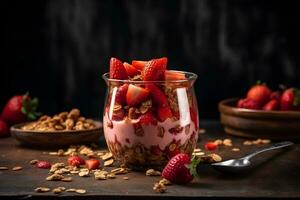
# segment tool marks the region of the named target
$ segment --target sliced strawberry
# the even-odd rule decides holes
[[[157,125],[157,121],[155,117],[154,117],[152,113],[148,112],[140,116],[139,121],[140,124],[147,125]]]
[[[36,164],[37,167],[43,169],[50,169],[51,168],[51,164],[49,162],[45,161],[38,161]]]
[[[99,168],[100,164],[100,162],[96,159],[90,159],[85,161],[86,165],[86,166],[89,170],[93,170]]]
[[[137,105],[142,102],[148,99],[149,95],[149,91],[147,89],[137,86],[130,84],[128,88],[128,90],[126,96],[126,101],[128,106],[133,106]]]
[[[166,95],[162,92],[160,88],[159,88],[154,84],[147,84],[146,87],[150,92],[151,97],[153,101],[157,106],[164,107],[168,106],[168,101]]]
[[[128,88],[129,85],[127,84],[123,84],[123,85],[119,87],[116,93],[115,99],[115,103],[117,104],[124,105],[122,106],[126,105],[126,96]]]
[[[213,151],[217,149],[217,144],[213,142],[207,142],[204,146],[206,150],[211,151]]]
[[[164,80],[164,76],[167,65],[167,61],[168,61],[166,57],[162,57],[164,58],[154,59],[153,59],[146,63],[146,64],[142,72],[142,76],[144,81],[159,81]]]
[[[166,70],[165,73],[165,79],[166,81],[179,80],[186,80],[185,74],[181,72]]]
[[[140,72],[134,67],[128,63],[126,62],[123,63],[123,64],[126,70],[129,77],[134,77],[134,76],[139,74]]]
[[[80,167],[78,166],[83,165],[85,164],[85,161],[82,157],[78,156],[70,156],[67,161],[69,165],[74,166]]]
[[[124,67],[122,62],[116,58],[113,58],[113,56],[110,60],[110,78],[115,79],[124,80],[128,78],[128,77],[125,67]]]
[[[173,117],[172,112],[169,106],[165,106],[167,107],[158,107],[156,111],[157,113],[157,118],[162,122],[166,120],[167,118],[171,118]]]
[[[141,71],[143,70],[147,62],[147,61],[133,60],[132,62],[132,66]]]

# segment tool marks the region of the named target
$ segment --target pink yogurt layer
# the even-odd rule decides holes
[[[131,120],[127,119],[120,121],[112,121],[113,125],[113,128],[108,127],[108,123],[112,120],[109,120],[107,114],[103,118],[104,126],[104,132],[106,141],[114,143],[116,138],[119,143],[123,146],[131,147],[135,144],[140,143],[149,149],[153,145],[159,145],[160,149],[163,150],[174,140],[179,141],[179,139],[182,146],[186,141],[190,139],[194,131],[196,133],[195,136],[196,142],[198,138],[198,134],[195,128],[195,124],[190,120],[189,122],[190,126],[188,134],[185,132],[185,128],[180,132],[175,135],[169,132],[168,130],[176,126],[181,124],[180,120],[174,121],[171,119],[167,119],[163,122],[158,122],[158,125],[142,125],[144,132],[144,136],[139,136],[135,134],[135,130],[133,124],[138,122],[138,120]],[[162,126],[164,128],[165,132],[163,137],[158,136],[158,126]]]

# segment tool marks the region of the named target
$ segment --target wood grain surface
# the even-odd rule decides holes
[[[42,152],[49,152],[49,149],[32,149],[21,146],[11,136],[10,138],[0,138],[0,166],[6,166],[10,168],[9,170],[0,171],[0,199],[10,199],[14,198],[31,199],[54,199],[58,197],[63,197],[67,199],[157,199],[187,199],[192,198],[197,199],[218,197],[227,199],[242,198],[300,198],[300,164],[299,160],[300,150],[300,144],[295,144],[292,148],[285,150],[279,150],[261,155],[252,161],[257,165],[252,170],[242,174],[223,174],[214,170],[208,165],[201,164],[198,170],[200,178],[187,185],[176,185],[168,186],[165,194],[156,194],[152,189],[154,183],[160,179],[159,177],[148,177],[142,172],[132,172],[128,174],[119,176],[115,179],[103,181],[95,180],[93,176],[84,178],[77,175],[73,177],[73,182],[56,182],[46,181],[45,179],[48,174],[48,170],[39,169],[29,163],[31,159],[46,160],[52,162],[66,162],[67,157],[63,157],[51,156]],[[228,136],[222,131],[222,127],[218,124],[206,124],[206,132],[200,136],[199,147],[203,150],[203,144],[209,140],[231,138],[233,142],[233,147],[221,147],[215,152],[221,155],[225,159],[239,157],[252,151],[258,147],[257,145],[253,146],[243,146],[244,139]],[[65,192],[58,195],[51,192],[45,193],[35,193],[34,189],[40,186],[54,188],[54,187],[63,186],[67,188],[82,188],[87,190],[87,193],[83,195]],[[23,170],[17,171],[10,170],[15,166],[22,166]],[[101,148],[106,148],[103,137],[99,143]],[[242,150],[234,153],[231,149],[234,147],[238,147]],[[130,180],[123,180],[122,176],[128,176]]]

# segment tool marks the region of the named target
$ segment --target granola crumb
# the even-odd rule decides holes
[[[237,152],[241,150],[238,148],[232,148],[232,151]]]
[[[146,176],[160,176],[161,174],[161,172],[159,171],[157,171],[153,169],[148,169],[146,172]]]
[[[50,191],[50,188],[44,187],[38,187],[34,189],[34,191],[39,193],[48,192]]]
[[[164,178],[160,180],[159,183],[159,184],[168,185],[172,185],[172,183],[168,180]]]
[[[24,169],[20,166],[16,166],[11,169],[14,171],[18,171]]]
[[[123,180],[129,180],[129,177],[123,177]]]
[[[111,166],[114,162],[114,161],[111,157],[111,159],[104,161],[104,166],[106,167]]]
[[[264,139],[260,141],[262,142],[260,143],[264,144],[268,144],[272,141],[268,139]]]
[[[253,144],[252,141],[247,140],[243,142],[243,146],[244,145],[248,146]]]
[[[81,194],[85,194],[86,192],[86,190],[84,189],[76,189],[75,192]]]
[[[232,140],[230,139],[224,139],[223,141],[223,145],[228,146],[232,146]]]
[[[0,170],[8,170],[9,168],[5,166],[0,166]]]
[[[65,191],[67,192],[76,192],[76,189],[74,188],[70,188]]]
[[[155,183],[153,187],[153,190],[158,193],[162,193],[166,192],[166,188],[167,189],[165,185],[161,183]]]
[[[35,165],[38,161],[37,159],[34,159],[29,162],[31,165]]]

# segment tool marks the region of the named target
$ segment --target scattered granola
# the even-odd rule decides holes
[[[9,168],[4,166],[0,166],[0,170],[8,170]]]
[[[159,184],[168,185],[172,185],[172,183],[168,180],[164,178],[160,180],[159,183]]]
[[[104,161],[109,159],[113,157],[113,156],[111,152],[109,152],[105,154],[101,157],[102,161],[103,159]]]
[[[111,166],[113,164],[114,160],[112,158],[110,159],[105,161],[104,164],[105,167]]]
[[[32,165],[36,165],[34,164],[38,163],[38,160],[36,159],[31,160],[29,163]]]
[[[241,150],[238,148],[232,148],[232,151],[237,152]]]
[[[74,188],[70,188],[65,190],[67,191],[65,192],[76,192],[76,189]]]
[[[165,185],[161,183],[155,183],[153,187],[153,190],[158,193],[164,193],[166,190],[167,189]]]
[[[39,193],[48,192],[50,191],[50,188],[44,187],[38,187],[34,189],[34,191]]]
[[[65,179],[65,177],[59,174],[53,174],[49,176],[45,179],[48,181],[59,181],[63,179],[64,177]]]
[[[75,192],[81,194],[85,194],[86,192],[86,190],[84,189],[76,189]]]
[[[66,182],[71,182],[72,181],[72,177],[66,177],[62,179],[61,180],[61,181]]]
[[[159,171],[157,171],[153,169],[148,169],[146,172],[146,176],[160,176],[161,174],[161,172]]]
[[[223,141],[223,145],[228,146],[232,146],[232,140],[230,139],[224,139]]]
[[[123,177],[123,180],[129,180],[129,177]]]
[[[24,169],[20,166],[16,166],[11,169],[14,171],[18,171]]]

